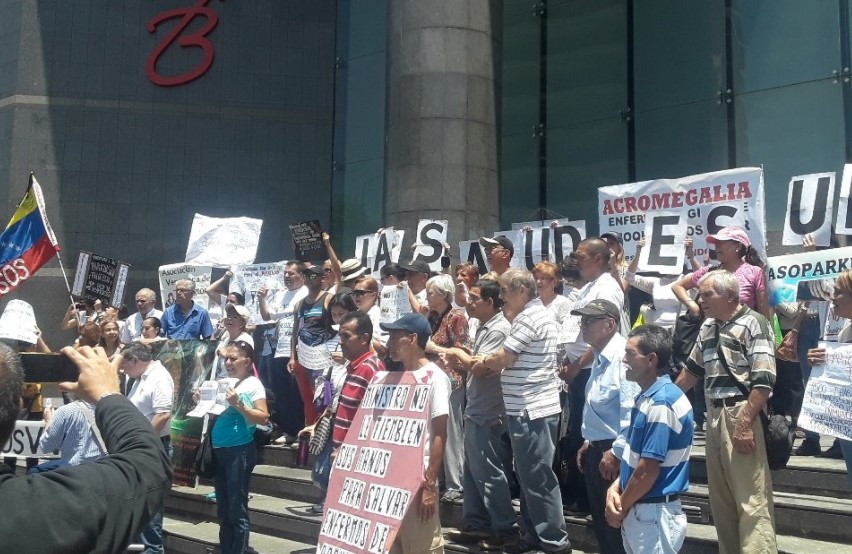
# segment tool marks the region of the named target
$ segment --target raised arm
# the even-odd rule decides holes
[[[329,234],[323,231],[322,236],[322,240],[325,246],[327,254],[335,280],[336,285],[339,287],[342,282],[343,278],[339,260],[331,242]]]

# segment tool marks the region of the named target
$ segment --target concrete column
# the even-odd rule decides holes
[[[495,74],[499,69],[499,25],[502,2],[498,0],[390,0],[387,61],[387,136],[385,164],[384,222],[406,231],[406,248],[400,260],[410,260],[409,244],[413,243],[418,218],[449,220],[449,243],[455,247],[458,241],[492,233],[498,226],[498,160],[497,110]]]

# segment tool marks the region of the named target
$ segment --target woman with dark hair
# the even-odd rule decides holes
[[[159,340],[162,326],[160,319],[157,317],[148,317],[143,320],[141,329],[142,331],[142,338],[149,341]]]
[[[383,286],[397,285],[406,279],[406,271],[401,265],[394,263],[390,263],[383,266],[380,270],[380,281]]]

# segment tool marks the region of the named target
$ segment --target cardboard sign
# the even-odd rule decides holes
[[[462,262],[468,262],[477,266],[480,276],[484,275],[490,271],[490,267],[484,249],[477,239],[473,240],[459,241],[459,257]]]
[[[196,213],[194,217],[187,248],[185,262],[197,265],[228,268],[233,265],[254,263],[257,251],[263,220],[245,217],[229,218],[219,218],[209,217]]]
[[[418,509],[412,504],[423,481],[424,453],[430,407],[431,376],[424,372],[406,372],[377,372],[366,393],[343,444],[338,452],[330,478],[325,511],[318,540],[316,553],[335,552],[364,552],[383,554],[390,550],[407,509]]]
[[[686,219],[679,211],[659,211],[646,217],[646,225],[644,233],[646,243],[640,254],[639,263],[639,270],[659,273],[665,275],[678,275],[682,273],[685,256],[684,242],[687,234],[687,224]]]
[[[635,252],[635,242],[643,238],[647,216],[663,210],[674,210],[683,214],[687,222],[687,235],[693,238],[694,244],[693,248],[697,256],[703,256],[707,251],[706,235],[717,233],[724,226],[739,225],[746,230],[755,249],[764,257],[766,250],[766,236],[763,176],[761,168],[739,168],[691,176],[679,179],[662,179],[598,188],[600,235],[611,230],[622,234],[626,259],[631,259]]]
[[[829,246],[831,237],[834,193],[835,173],[831,172],[792,177],[788,191],[788,202],[782,241],[783,245],[801,246],[804,237],[809,234],[814,238],[817,246]]]
[[[427,263],[432,271],[441,272],[441,257],[443,256],[444,246],[447,240],[448,220],[431,220],[421,219],[418,223],[413,261],[422,261]]]
[[[196,287],[193,301],[204,309],[208,309],[208,298],[205,292],[211,283],[212,267],[208,266],[196,266],[191,264],[179,263],[160,266],[158,271],[159,275],[160,291],[164,309],[175,303],[175,290],[177,281],[186,279],[194,282]]]
[[[836,277],[845,270],[852,269],[852,247],[841,248],[772,257],[767,259],[766,274],[770,306],[774,306],[780,303],[791,303],[796,301],[798,294],[798,283],[804,281],[823,279]]]
[[[39,441],[45,430],[45,421],[31,421],[17,420],[12,434],[4,446],[2,453],[2,457],[26,457],[49,458],[59,458],[58,453],[44,453],[39,447]]]
[[[73,295],[92,301],[99,300],[106,305],[117,307],[121,306],[130,265],[126,263],[94,254],[86,251],[81,251],[79,255],[72,292]]]
[[[289,225],[296,259],[300,261],[314,261],[326,259],[326,249],[322,239],[323,230],[318,220],[311,220],[303,222]]]
[[[404,235],[404,231],[390,227],[384,229],[379,233],[359,236],[356,238],[355,255],[368,270],[373,277],[380,279],[380,269],[389,263],[398,263],[400,257]]]
[[[21,341],[31,344],[36,344],[38,339],[37,332],[37,325],[32,306],[27,302],[17,299],[13,299],[8,302],[0,318],[0,338]]]
[[[805,391],[801,414],[798,422],[801,427],[821,434],[825,434],[847,440],[852,440],[852,381],[852,344],[820,343],[825,349],[826,360],[824,364],[813,366]]]
[[[850,195],[852,191],[852,164],[846,164],[843,171],[841,183],[840,194],[837,212],[837,219],[835,225],[835,233],[842,235],[852,235],[852,210],[849,209]]]
[[[284,272],[287,261],[235,266],[234,271],[234,276],[230,284],[230,292],[238,291],[245,297],[245,306],[251,314],[251,322],[255,324],[268,321],[263,321],[259,311],[259,300],[256,292],[265,286],[268,290],[267,300],[276,298],[280,291],[287,289],[284,280]]]

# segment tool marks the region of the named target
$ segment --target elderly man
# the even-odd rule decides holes
[[[767,461],[762,424],[759,416],[770,396],[775,380],[774,336],[771,326],[763,316],[740,303],[737,276],[725,270],[710,272],[699,281],[699,302],[707,319],[702,326],[684,372],[678,376],[677,383],[684,391],[691,389],[699,379],[705,379],[705,394],[707,402],[706,455],[710,504],[721,553],[761,553],[777,551],[774,524],[774,513],[771,476]],[[750,393],[743,396],[737,381]]]
[[[471,371],[480,375],[500,374],[512,450],[515,454],[515,468],[521,488],[521,513],[526,534],[517,544],[507,547],[506,552],[527,552],[540,549],[549,552],[570,552],[571,548],[566,529],[559,486],[552,466],[560,408],[556,342],[558,327],[552,313],[536,297],[535,279],[530,272],[519,269],[509,269],[500,278],[502,298],[505,304],[504,313],[511,322],[510,332],[502,347],[491,354],[477,357]]]
[[[468,372],[466,383],[467,401],[464,410],[464,433],[465,453],[463,481],[464,491],[463,510],[465,525],[461,531],[450,533],[446,537],[458,543],[478,543],[483,550],[497,550],[514,541],[517,535],[509,485],[504,467],[504,460],[511,459],[504,438],[506,434],[506,415],[499,371],[480,373],[472,371],[473,358],[462,349],[453,347],[447,350],[443,357],[447,366]],[[479,280],[469,291],[466,309],[471,317],[483,322],[477,329],[473,344],[473,356],[490,354],[500,349],[509,335],[510,324],[503,315],[499,283],[492,280]]]
[[[142,337],[142,328],[144,320],[151,317],[162,318],[163,312],[156,308],[156,294],[153,290],[146,288],[142,288],[136,293],[135,300],[137,312],[127,319],[121,333],[121,340],[122,344],[127,345],[133,341]]]
[[[641,391],[632,410],[626,437],[627,447],[623,453],[619,480],[612,483],[607,496],[606,516],[609,524],[621,529],[624,548],[630,554],[641,554],[651,552],[679,552],[686,536],[686,516],[683,512],[679,496],[689,488],[689,459],[693,437],[693,414],[690,402],[667,374],[668,362],[672,352],[672,336],[666,329],[657,325],[643,325],[631,331],[626,345],[623,361],[626,366],[626,378],[638,384]],[[652,530],[646,522],[655,522]]]
[[[195,283],[191,280],[183,279],[176,282],[175,294],[176,298],[175,303],[166,309],[161,320],[162,326],[162,331],[167,338],[174,339],[209,339],[213,333],[213,327],[207,311],[192,300],[195,294]]]
[[[479,239],[480,244],[484,247],[487,260],[492,273],[499,277],[509,269],[514,252],[514,247],[512,241],[503,234],[493,238],[487,237],[483,237]]]
[[[585,389],[586,403],[583,410],[581,431],[584,441],[577,455],[577,463],[580,471],[584,473],[589,504],[598,545],[601,551],[607,553],[624,553],[620,531],[608,525],[605,519],[606,491],[619,475],[619,464],[625,445],[624,437],[630,420],[630,411],[639,392],[639,387],[625,378],[625,367],[623,363],[626,341],[618,332],[620,309],[608,300],[596,299],[577,309],[571,311],[571,316],[579,316],[584,341],[590,345],[594,355],[594,361]]]

